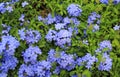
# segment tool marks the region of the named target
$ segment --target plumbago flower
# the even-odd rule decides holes
[[[48,25],[55,23],[58,24],[56,23],[61,23],[63,19],[64,18],[60,15],[58,15],[56,14],[54,18],[51,14],[50,12],[46,18],[42,18],[42,16],[38,16],[37,20],[38,18],[38,21],[41,21]]]
[[[109,0],[100,0],[101,3],[108,4]]]
[[[55,18],[53,17],[51,17],[53,16],[49,13],[47,17],[44,19],[43,20],[44,23],[48,25],[51,24],[53,24],[55,22]]]
[[[98,67],[99,70],[104,71],[109,71],[112,67],[112,60],[107,53],[103,53],[102,57],[102,61],[100,63]]]
[[[116,4],[120,3],[120,0],[113,0],[113,3]]]
[[[22,13],[19,19],[19,21],[22,21],[23,23],[25,15],[23,14]]]
[[[77,65],[82,66],[86,65],[84,66],[88,69],[92,68],[92,65],[97,62],[98,62],[98,59],[94,56],[93,56],[89,53],[86,54],[86,55],[81,58],[79,58],[76,60],[77,64]]]
[[[87,21],[88,25],[94,24],[94,23],[100,24],[100,15],[95,12],[92,12],[90,16],[89,16]],[[95,22],[95,21],[96,21],[97,22]]]
[[[61,30],[57,32],[53,30],[49,30],[49,31],[45,38],[49,41],[55,41],[55,44],[61,47],[64,47],[65,43],[66,44],[70,45],[71,41],[72,33],[70,31],[66,30]]]
[[[6,10],[7,10],[10,14],[13,10],[12,6],[7,6]]]
[[[55,29],[57,30],[64,29],[66,25],[65,23],[58,23],[56,24],[55,25]]]
[[[79,6],[80,5],[74,4],[70,4],[67,8],[68,14],[71,16],[75,16],[76,17],[80,16],[82,11]]]
[[[15,49],[20,45],[19,42],[20,41],[15,40],[17,39],[13,37],[10,35],[6,35],[8,36],[4,35],[3,34],[2,39],[0,43],[0,53],[4,52],[2,53],[7,52],[7,54],[12,55],[14,55]]]
[[[49,29],[49,30],[46,36],[44,37],[48,40],[46,41],[50,41],[51,43],[52,39],[53,41],[57,32],[54,30]]]
[[[59,52],[58,54],[54,49],[50,49],[49,53],[48,51],[47,61],[52,62],[50,63],[56,62],[59,56]]]
[[[66,30],[61,30],[57,33],[56,34],[54,40],[57,42],[55,44],[59,46],[63,47],[63,45],[68,44],[69,46],[71,42],[71,38],[72,34],[70,31]]]
[[[99,26],[96,24],[95,26],[94,24],[93,31],[94,32],[95,32],[99,30]]]
[[[74,59],[75,55],[67,54],[63,51],[61,52],[57,52],[53,49],[51,49],[48,54],[47,61],[51,62],[52,63],[57,63],[57,65],[56,69],[52,72],[58,74],[62,68],[63,69],[64,69],[69,71],[75,68],[76,63]]]
[[[43,61],[36,62],[35,64],[28,64],[30,65],[23,64],[20,66],[18,74],[18,77],[27,77],[25,76],[30,77],[50,77],[51,75],[50,68],[51,70],[51,63],[47,61],[43,60]]]
[[[56,23],[61,23],[63,19],[64,18],[60,15],[55,15],[54,19],[55,17],[55,23],[58,24]]]
[[[38,16],[38,21],[42,21],[44,19],[40,16]]]
[[[11,28],[12,27],[5,24],[2,24],[3,30],[2,31],[2,35],[9,35],[9,32]]]
[[[116,25],[112,28],[115,30],[120,30],[120,26]]]
[[[17,42],[16,38],[8,34],[7,35],[3,35],[1,38],[0,47],[0,55],[2,55],[2,58],[0,60],[1,65],[0,66],[0,76],[3,77],[4,76],[5,77],[7,77],[7,72],[10,70],[14,70],[17,65],[18,61],[16,57],[14,57],[14,53],[16,48],[20,45],[18,41]],[[4,27],[6,26],[5,24]],[[2,76],[1,75],[4,75]]]
[[[7,73],[8,71],[8,70],[12,69],[10,70],[14,70],[17,65],[18,61],[17,58],[13,56],[6,53],[4,53],[0,62],[1,62],[0,71],[4,72],[2,73]]]
[[[57,59],[57,63],[58,63],[61,69],[65,69],[69,71],[73,69],[74,69],[76,64],[75,65],[74,55],[66,54],[64,51],[60,53],[60,57]]]
[[[51,49],[48,54],[47,61],[48,61],[52,63],[57,63],[56,69],[52,72],[58,74],[59,74],[61,69],[65,69],[65,70],[69,71],[75,68],[76,64],[75,59],[76,56],[71,54],[67,54],[63,51],[61,52],[57,52],[53,49]]]
[[[7,74],[2,72],[1,74],[0,72],[0,77],[7,77]]]
[[[22,4],[22,7],[26,7],[24,6],[28,5],[28,2],[24,1]]]
[[[2,13],[2,14],[6,12],[5,3],[3,2],[1,3],[0,4],[0,13]]]
[[[28,30],[24,30],[26,29],[24,28],[20,30],[19,29],[18,33],[20,36],[21,40],[25,40],[27,43],[28,44],[32,44],[38,42],[41,38],[41,36],[39,32],[35,30],[30,30],[32,29]]]
[[[26,63],[30,63],[28,62],[35,63],[33,62],[37,61],[37,56],[43,53],[41,51],[36,45],[36,47],[30,46],[29,48],[25,50],[26,51],[22,53],[24,54],[22,55],[24,59],[25,64]]]
[[[94,52],[100,52],[101,53],[104,49],[105,51],[103,52],[110,52],[112,49],[112,45],[110,41],[109,40],[105,40],[101,42],[100,41],[99,48]]]
[[[74,32],[74,34],[78,34],[78,28],[77,27],[80,23],[80,22],[77,18],[73,17],[71,18],[65,17],[61,23],[56,23],[55,26],[55,30],[52,30],[50,29],[47,34],[45,38],[48,39],[46,40],[50,42],[54,41],[55,43],[55,45],[60,46],[62,48],[66,47],[65,46],[65,45],[70,46],[71,44],[71,38],[73,34]]]
[[[109,2],[109,0],[100,0],[100,2],[104,4],[108,4]],[[113,3],[116,4],[120,3],[120,0],[113,0]]]

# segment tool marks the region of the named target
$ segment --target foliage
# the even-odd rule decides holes
[[[29,66],[32,70],[32,71],[33,72],[29,71],[29,74],[35,72],[35,75],[32,77],[37,77],[37,73],[41,73],[38,70],[36,73],[36,69],[33,69],[34,68],[38,65],[39,69],[43,67],[44,70],[47,75],[45,73],[45,76],[39,76],[42,77],[50,77],[48,75],[52,77],[108,77],[119,77],[120,69],[120,12],[120,0],[32,0],[34,1],[26,0],[6,0],[2,1],[0,0],[0,77],[24,77],[17,74],[23,69],[22,65],[27,68],[29,68],[25,66]],[[7,57],[4,60],[5,54],[8,54],[8,50],[15,53],[13,54],[8,56],[8,58],[11,57],[15,59],[16,60],[16,64],[14,64],[14,68],[11,67],[13,66],[8,64],[8,71],[6,72],[2,72],[4,71],[3,64],[7,63]],[[112,65],[110,69],[106,70],[105,69],[101,70],[98,68],[101,62],[103,63],[108,61],[111,64],[112,61]],[[25,56],[23,55],[24,51],[29,52],[26,56],[32,55],[36,63],[33,62],[27,63],[24,62]],[[38,54],[34,52],[28,51],[27,50],[30,46],[37,47],[35,46],[39,47],[42,54]],[[66,9],[72,4],[75,4],[74,9],[70,10]],[[88,69],[87,63],[90,61],[89,58],[93,60],[91,64]],[[58,15],[62,17],[60,21],[57,21],[59,20],[54,18],[58,16]],[[2,13],[4,9],[8,7],[9,6],[13,7],[11,8],[13,9],[8,8],[8,10],[6,9],[4,13]],[[69,65],[73,66],[70,70],[67,69]],[[78,16],[74,14],[74,10],[78,12]],[[19,41],[19,45],[13,44],[16,42],[14,41]],[[27,40],[34,41],[33,43],[28,43]],[[25,29],[26,30],[20,33],[18,32],[23,29]],[[90,54],[86,60],[87,53]],[[75,7],[79,7],[79,11],[75,9],[77,8]],[[22,3],[26,1],[28,3],[24,4]],[[103,1],[108,1],[108,3],[104,3]],[[23,37],[24,35],[24,39],[21,39],[21,35]],[[57,71],[57,74],[55,70],[60,70],[60,72]],[[73,13],[72,16],[68,14]],[[65,43],[62,43],[64,39]],[[56,55],[50,55],[54,53]],[[107,52],[107,55],[103,54]],[[49,69],[47,66],[45,65],[49,65]],[[27,75],[27,73],[24,73],[24,75]],[[52,31],[49,33],[50,30],[54,30]],[[66,19],[68,21],[65,21],[65,17]],[[40,33],[35,33],[36,31]],[[48,32],[49,34],[47,38],[47,36]],[[23,70],[28,71],[28,70],[24,69]],[[58,23],[62,23],[63,24],[58,24]],[[54,61],[49,61],[49,60],[53,60]],[[81,64],[78,63],[81,61]],[[22,18],[22,14],[24,15]],[[10,47],[9,49],[9,45],[11,45]],[[38,34],[38,39],[37,37]],[[5,36],[7,37],[2,37]],[[4,42],[7,41],[9,42]],[[67,61],[69,62],[64,62]]]

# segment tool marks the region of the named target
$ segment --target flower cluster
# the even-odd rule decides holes
[[[100,24],[100,18],[101,16],[95,12],[92,12],[90,16],[89,16],[87,21],[88,25],[95,24],[93,23]],[[95,21],[96,21],[96,22],[95,23]]]
[[[2,31],[2,35],[9,35],[9,30],[10,32],[11,27],[5,24],[2,24],[3,30]]]
[[[6,12],[7,10],[10,14],[13,10],[13,6],[12,8],[11,4],[12,6],[12,2],[3,2],[1,3],[0,4],[0,13],[2,13],[2,14]]]
[[[2,39],[0,43],[0,53],[6,53],[10,55],[14,55],[15,49],[20,45],[19,42],[20,41],[18,41],[13,37],[10,35],[4,35],[3,34]]]
[[[109,71],[111,69],[112,65],[112,60],[109,56],[110,51],[112,51],[112,46],[109,40],[105,40],[101,42],[100,41],[99,48],[96,49],[98,50],[95,50],[97,56],[99,56],[99,53],[103,55],[102,56],[100,63],[98,67],[99,70],[104,71],[102,70],[106,71]]]
[[[80,21],[75,17],[70,17],[72,18],[67,17],[63,18],[62,16],[58,15],[57,15],[54,17],[53,17],[49,14],[47,18],[45,18],[45,19],[40,16],[38,18],[39,21],[45,20],[44,21],[46,20],[48,24],[51,24],[55,22],[55,30],[49,29],[49,30],[45,38],[48,39],[46,40],[50,42],[54,41],[55,43],[55,45],[60,46],[62,48],[64,48],[65,45],[70,46],[71,44],[71,38],[74,32],[76,35],[78,32],[78,28],[77,27],[80,23]],[[71,9],[75,9],[73,8],[71,7]]]
[[[22,7],[26,7],[24,6],[28,5],[28,2],[24,1],[22,4]]]
[[[30,46],[29,48],[25,50],[26,51],[22,53],[24,54],[22,55],[24,59],[24,62],[26,62],[22,64],[19,69],[18,76],[21,77],[25,77],[27,76],[32,77],[30,76],[35,77],[50,77],[51,73],[50,71],[51,67],[51,63],[50,62],[45,60],[39,61],[37,61],[37,56],[41,54],[42,53],[40,49],[36,46],[37,47]]]
[[[50,70],[51,66],[50,62],[43,60],[45,61],[37,62],[34,64],[28,64],[30,65],[23,64],[20,66],[18,74],[19,77],[50,77],[51,75],[51,74]]]
[[[35,30],[30,30],[32,29],[28,30],[24,30],[26,29],[24,28],[20,30],[19,29],[19,33],[21,40],[25,40],[27,43],[28,44],[32,44],[38,42],[41,38],[41,36],[39,32]]]
[[[10,70],[14,70],[17,65],[18,61],[16,57],[14,57],[14,53],[16,48],[18,48],[19,44],[20,46],[19,41],[16,40],[16,38],[8,34],[7,35],[3,35],[1,38],[0,47],[0,55],[2,55],[2,58],[0,60],[1,66],[0,64],[0,69],[1,73],[0,71],[1,75],[3,75],[5,77],[7,76],[7,72]]]
[[[96,52],[100,52],[101,54],[102,51],[106,52],[110,52],[112,50],[112,46],[109,40],[105,40],[101,42],[100,41],[99,47],[96,51]]]
[[[81,15],[82,10],[80,9],[79,5],[75,4],[70,4],[67,8],[67,10],[70,16],[76,16],[76,17]]]
[[[101,3],[108,4],[109,0],[100,0]]]
[[[49,41],[53,41],[51,40],[56,41],[55,44],[61,47],[64,47],[65,43],[66,44],[70,45],[71,41],[71,39],[72,33],[70,31],[66,30],[61,30],[58,32],[57,32],[53,30],[49,30],[48,34],[46,35],[46,39]]]
[[[102,61],[101,61],[99,66],[98,69],[102,71],[104,70],[109,71],[111,69],[112,65],[112,60],[107,53],[103,53],[102,57]]]
[[[98,24],[94,25],[93,30],[93,32],[98,31],[100,29],[98,25],[96,25]]]
[[[68,70],[69,71],[75,68],[76,63],[75,58],[74,60],[75,55],[67,54],[63,51],[61,52],[57,52],[53,49],[51,49],[48,53],[48,55],[47,60],[53,64],[53,63],[57,63],[57,65],[54,71],[52,72],[58,74],[60,73],[60,70],[65,69],[63,70]]]
[[[77,62],[79,66],[83,65],[87,65],[85,67],[88,69],[92,68],[92,65],[99,60],[94,56],[93,56],[89,53],[86,54],[86,55],[81,58],[77,58],[79,59],[77,61],[79,62]]]
[[[104,4],[108,4],[109,2],[109,0],[100,0],[100,2]],[[113,0],[113,3],[116,4],[120,3],[120,0]]]
[[[73,37],[80,38],[80,41],[81,39],[84,45],[85,43],[87,48],[89,45],[89,40],[79,37],[82,34],[78,31],[80,23],[79,19],[76,17],[81,16],[82,10],[79,5],[75,4],[71,4],[67,7],[67,11],[69,15],[70,16],[63,17],[60,15],[55,15],[54,17],[49,13],[47,17],[43,18],[43,17],[39,15],[37,19],[38,22],[42,22],[47,25],[49,25],[48,28],[49,29],[47,34],[43,35],[45,39],[48,42],[50,42],[55,45],[60,47],[61,51],[56,50],[54,49],[50,49],[50,51],[44,57],[47,59],[42,58],[40,61],[38,57],[42,57],[41,55],[45,52],[40,51],[45,49],[43,47],[39,48],[39,46],[35,46],[38,41],[42,38],[41,33],[38,32],[40,31],[29,29],[23,28],[18,30],[18,38],[20,35],[20,41],[25,41],[19,43],[19,42],[16,38],[9,34],[12,27],[5,24],[1,25],[3,29],[1,34],[0,37],[0,77],[7,77],[7,74],[9,70],[13,70],[15,69],[17,65],[21,64],[20,67],[18,65],[19,70],[18,71],[18,77],[51,77],[52,74],[57,74],[59,75],[62,70],[68,71],[68,72],[73,70],[79,67],[87,68],[89,70],[93,70],[92,67],[96,68],[96,67],[101,71],[110,71],[111,68],[112,70],[112,59],[111,59],[109,54],[112,50],[113,49],[110,40],[106,40],[102,41],[98,44],[98,48],[92,53],[90,52],[83,56],[80,56],[75,53],[72,54],[66,53],[68,46],[71,46],[72,39]],[[100,20],[101,16],[95,12],[92,12],[88,18],[87,23],[87,28],[90,27],[92,24],[93,29],[93,33],[99,30]],[[11,2],[5,3],[7,2],[0,3],[0,13],[4,13],[7,11],[11,13],[13,9],[11,5],[15,2],[20,1],[18,0],[12,0]],[[29,47],[26,49],[22,50],[23,51],[22,53],[23,61],[18,61],[17,57],[15,57],[16,55],[15,51],[21,51],[22,46],[21,45],[20,50],[16,49],[23,43],[29,44],[24,48]],[[22,14],[18,20],[23,23],[20,24],[22,25],[26,18],[25,17],[26,13]],[[29,4],[27,1],[25,1],[21,3],[22,7],[23,8]],[[120,30],[120,26],[116,25],[112,28],[115,30]],[[108,4],[109,0],[100,0],[101,3]],[[119,4],[120,0],[113,0],[114,5],[115,4]],[[85,35],[86,34],[87,29],[83,31]],[[77,77],[76,73],[71,77]],[[46,47],[49,44],[43,42],[41,43],[47,44]],[[30,23],[30,20],[26,22]],[[80,27],[83,28],[83,27],[84,26]]]
[[[28,62],[34,63],[37,59],[37,55],[40,55],[42,52],[41,51],[37,46],[35,47],[30,46],[27,50],[26,48],[26,51],[22,53],[24,54],[22,55],[24,58],[24,62],[26,63],[30,63]]]

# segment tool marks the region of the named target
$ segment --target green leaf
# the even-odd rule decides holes
[[[85,76],[86,77],[91,77],[91,72],[88,70],[84,70],[82,74],[83,77]]]

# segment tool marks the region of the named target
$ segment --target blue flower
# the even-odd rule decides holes
[[[0,13],[2,13],[6,12],[5,3],[3,2],[1,3],[0,4]]]
[[[11,55],[9,55],[6,53],[4,53],[1,61],[0,62],[1,62],[0,71],[5,72],[6,72],[7,74],[8,70],[12,69],[10,70],[14,70],[17,65],[18,61],[17,58]]]
[[[71,19],[73,24],[76,26],[80,25],[80,21],[76,18],[74,17],[72,18]]]
[[[94,56],[93,56],[89,53],[86,54],[86,55],[82,57],[83,64],[84,62],[86,66],[84,66],[88,69],[92,68],[92,65],[99,60]],[[81,65],[81,61],[80,64],[78,65]]]
[[[14,3],[20,1],[18,0],[11,0],[11,3]]]
[[[99,47],[100,45],[100,49],[103,50],[104,48],[108,48],[107,52],[108,51],[111,51],[112,50],[112,46],[110,41],[109,40],[105,40],[101,42],[100,41]]]
[[[19,21],[22,21],[23,23],[25,15],[23,14],[21,14],[21,18],[20,16]]]
[[[26,63],[31,62],[32,63],[36,62],[37,58],[37,56],[41,54],[42,52],[41,51],[37,46],[35,47],[30,46],[29,48],[25,50],[25,53],[24,51],[22,56],[24,57],[24,62]]]
[[[56,66],[55,70],[52,72],[55,74],[59,74],[61,70],[59,66]]]
[[[70,31],[66,30],[61,30],[57,32],[53,30],[49,30],[49,31],[45,38],[49,41],[52,42],[50,41],[54,41],[56,45],[61,46],[59,47],[64,47],[65,44],[70,45],[71,43],[71,39],[72,33]]]
[[[72,23],[71,22],[71,19],[67,17],[66,16],[63,20],[63,23],[68,24]]]
[[[12,6],[7,6],[6,11],[7,9],[9,13],[10,11],[10,14],[13,10]]]
[[[102,60],[99,65],[98,68],[99,70],[104,71],[109,71],[112,67],[112,60],[107,53],[103,53]]]
[[[57,61],[58,57],[56,56],[57,54],[55,50],[54,49],[50,49],[49,53],[48,51],[47,61],[51,62],[52,63]]]
[[[79,77],[77,75],[73,75],[70,77]]]
[[[25,31],[24,33],[25,28],[24,28],[20,30],[19,29],[18,33],[20,36],[21,40],[25,40]]]
[[[99,30],[99,26],[96,24],[93,28],[93,32],[98,31]]]
[[[120,26],[116,25],[112,28],[115,30],[120,30]]]
[[[22,7],[26,7],[24,6],[28,5],[28,2],[24,1],[22,4]]]
[[[33,71],[36,73],[33,75],[36,75],[40,77],[44,77],[49,76],[51,75],[50,71],[51,67],[51,63],[47,61],[43,60],[44,61],[38,62],[32,66],[34,67]]]
[[[24,64],[22,64],[19,69],[18,73],[18,77],[23,77],[30,76],[34,76],[33,67],[32,65],[28,65],[28,66]]]
[[[75,64],[74,55],[66,54],[64,51],[60,53],[60,56],[57,60],[57,62],[60,66],[60,68],[65,69],[69,71],[73,69],[75,66]]]
[[[4,72],[0,73],[0,77],[7,77],[7,73],[2,73]]]
[[[11,28],[12,27],[5,24],[2,24],[3,28],[2,33],[2,35],[10,35],[8,34]]]
[[[67,30],[61,30],[57,33],[56,34],[54,40],[56,41],[55,44],[61,47],[64,47],[65,44],[70,45],[71,43],[71,41],[72,33]]]
[[[80,57],[76,59],[76,62],[78,66],[82,66],[83,64],[83,62],[82,57],[81,59]]]
[[[25,76],[32,77],[50,77],[51,76],[50,67],[51,69],[51,64],[47,61],[44,60],[40,62],[36,62],[35,64],[29,64],[25,65],[27,64],[22,64],[19,69],[18,76],[21,77],[27,77]]]
[[[55,15],[55,23],[59,23],[62,22],[63,18],[61,15]]]
[[[38,16],[38,21],[42,21],[44,19],[40,16]]]
[[[47,41],[51,41],[50,42],[54,40],[52,39],[54,39],[57,32],[54,30],[52,30],[50,29],[45,37],[47,40]]]
[[[15,49],[20,45],[19,41],[16,40],[14,36],[13,38],[11,35],[4,36],[6,35],[2,36],[2,40],[1,45],[3,46],[0,46],[0,47],[4,47],[0,49],[3,49],[1,50],[0,51],[2,51],[6,52],[10,55],[14,55]]]
[[[113,0],[113,3],[116,4],[120,3],[120,0]]]
[[[108,4],[108,0],[100,0],[101,3]]]
[[[25,40],[27,43],[28,44],[32,44],[37,42],[41,39],[41,35],[38,31],[34,30],[29,29],[31,30],[26,30],[26,31],[25,33],[25,28],[24,28],[20,30],[19,29],[19,33],[21,40]]]
[[[33,43],[37,42],[41,39],[41,35],[38,31],[34,30],[27,30],[26,33],[26,42],[29,43]]]
[[[67,10],[70,16],[76,16],[76,17],[81,15],[82,10],[80,9],[79,5],[75,4],[70,4],[67,8]]]
[[[64,23],[59,23],[55,24],[55,28],[56,30],[65,29],[63,28],[67,25]]]
[[[47,17],[43,20],[45,24],[49,25],[50,24],[54,23],[55,22],[55,18],[53,17],[51,17],[53,16],[49,13]]]
[[[88,25],[93,24],[95,23],[96,24],[100,24],[100,20],[99,20],[101,16],[95,12],[92,12],[90,16],[89,16],[87,21]],[[96,21],[96,23],[94,22]]]

